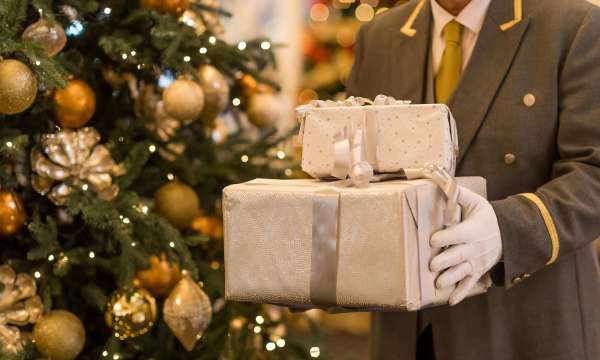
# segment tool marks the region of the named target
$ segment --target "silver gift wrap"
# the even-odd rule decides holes
[[[447,303],[452,288],[439,291],[433,284],[438,275],[429,271],[429,261],[440,250],[430,248],[429,241],[432,234],[443,228],[446,199],[439,187],[429,180],[393,181],[372,184],[367,188],[338,187],[334,184],[313,180],[258,180],[231,186],[224,189],[223,206],[224,212],[226,299],[236,301],[279,304],[302,307],[341,308],[352,310],[417,310],[424,307]],[[456,178],[458,184],[486,196],[486,182],[482,177]],[[486,291],[483,282],[474,294]]]
[[[408,168],[419,168],[427,164],[434,164],[454,175],[458,150],[458,140],[455,120],[447,106],[442,104],[411,104],[380,95],[372,105],[361,105],[370,100],[359,98],[351,98],[341,103],[317,101],[313,104],[299,107],[297,111],[301,127],[298,139],[302,147],[302,169],[314,178],[339,177],[335,173],[340,162],[346,155],[340,153],[337,147],[344,134],[361,132],[362,155],[376,172],[391,173]]]

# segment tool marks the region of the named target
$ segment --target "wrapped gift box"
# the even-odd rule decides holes
[[[299,138],[302,144],[302,169],[315,178],[325,178],[333,175],[336,161],[336,153],[335,149],[336,137],[343,133],[345,128],[350,128],[356,131],[364,131],[365,160],[371,164],[376,172],[395,172],[408,168],[419,168],[428,163],[438,165],[454,176],[458,146],[456,124],[447,106],[439,104],[429,105],[413,105],[395,101],[390,105],[345,106],[331,102],[321,102],[299,108],[299,117],[302,123]]]
[[[428,306],[446,303],[452,289],[437,290],[433,284],[438,274],[429,271],[429,260],[440,250],[429,248],[430,235],[442,228],[446,198],[440,189],[430,180],[392,181],[372,184],[366,189],[344,188],[316,180],[258,180],[231,186],[224,190],[223,206],[224,210],[226,296],[228,300],[289,305],[299,307],[337,307],[360,310],[415,310]],[[458,183],[484,196],[487,190],[484,178],[468,178],[457,178]]]

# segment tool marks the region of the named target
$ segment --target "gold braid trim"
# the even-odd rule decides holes
[[[538,208],[541,214],[548,231],[551,241],[552,245],[552,249],[551,256],[549,260],[545,265],[550,265],[556,261],[559,255],[560,245],[558,233],[555,226],[554,222],[548,209],[543,202],[537,195],[530,193],[526,193],[518,195],[529,200],[535,204]]]
[[[413,28],[413,24],[425,5],[425,0],[421,0],[417,5],[409,17],[407,21],[403,26],[400,31],[405,35],[412,38],[416,35],[417,31]]]
[[[502,31],[506,31],[510,29],[522,21],[523,17],[523,13],[522,0],[514,0],[514,19],[499,26]]]

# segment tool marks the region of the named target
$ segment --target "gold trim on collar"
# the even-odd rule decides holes
[[[514,0],[514,19],[499,26],[502,31],[506,31],[510,29],[519,23],[523,20],[523,13],[522,0]]]
[[[549,260],[545,265],[550,265],[556,261],[558,257],[560,248],[560,244],[558,234],[553,220],[549,211],[541,199],[537,195],[530,193],[526,193],[518,195],[529,200],[535,204],[538,208],[541,214],[548,231],[551,241],[552,245],[552,249],[551,256]]]
[[[420,1],[415,8],[409,17],[407,21],[400,30],[403,34],[407,36],[412,38],[413,37],[417,34],[417,30],[413,28],[414,23],[416,19],[424,7],[425,5],[425,1],[427,0],[420,0]]]

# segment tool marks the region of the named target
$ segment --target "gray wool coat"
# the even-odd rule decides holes
[[[471,59],[449,104],[458,124],[460,148],[458,176],[483,175],[488,181],[488,193],[498,217],[504,249],[503,262],[493,270],[498,284],[485,295],[468,299],[455,307],[442,306],[415,313],[376,314],[374,321],[372,352],[374,359],[414,360],[418,329],[432,325],[436,360],[600,360],[600,275],[592,241],[600,235],[600,9],[585,0],[523,0],[523,17],[517,20],[512,0],[493,0]],[[429,0],[413,0],[386,12],[361,29],[357,40],[356,61],[347,84],[347,94],[371,98],[384,94],[418,103],[433,102],[433,74],[430,58],[430,31],[432,18]]]

